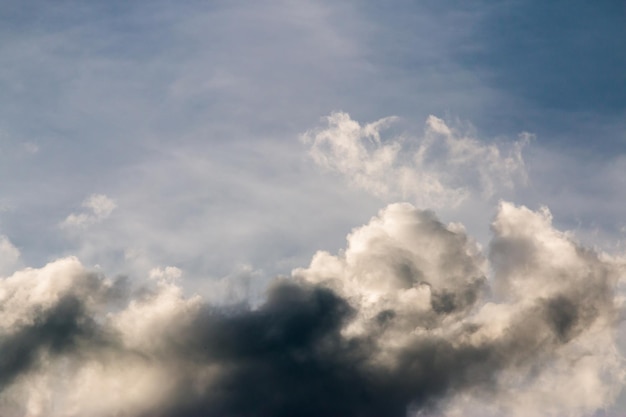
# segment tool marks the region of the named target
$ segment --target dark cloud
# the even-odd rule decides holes
[[[417,338],[411,346],[398,352],[393,366],[382,366],[371,360],[379,348],[375,339],[366,337],[348,338],[341,335],[341,330],[353,312],[347,301],[328,289],[302,284],[283,282],[273,288],[266,303],[257,310],[240,311],[231,315],[215,312],[205,312],[195,319],[184,335],[180,353],[197,363],[215,362],[222,369],[209,388],[194,395],[183,395],[172,404],[164,415],[195,416],[405,416],[409,407],[421,409],[453,390],[486,381],[499,369],[495,347],[455,346],[449,341],[438,338]],[[393,314],[386,311],[384,320],[393,320]]]
[[[37,315],[32,323],[21,328],[13,334],[0,338],[0,389],[11,382],[15,377],[26,372],[35,365],[38,355],[43,349],[53,353],[70,350],[76,347],[77,340],[81,337],[89,338],[92,334],[91,327],[91,319],[85,314],[81,300],[71,296],[62,298],[52,308]]]

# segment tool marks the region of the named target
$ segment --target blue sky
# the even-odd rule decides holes
[[[0,234],[8,244],[0,270],[5,276],[20,268],[37,267],[64,256],[77,255],[83,264],[112,276],[120,274],[140,283],[155,268],[174,266],[182,271],[184,291],[211,297],[214,283],[248,276],[260,288],[274,275],[289,275],[292,269],[306,265],[317,250],[339,251],[351,229],[363,225],[384,206],[404,199],[424,209],[433,209],[444,222],[459,222],[485,247],[489,246],[490,226],[501,199],[536,210],[548,206],[557,229],[570,231],[574,239],[618,257],[626,256],[626,45],[626,9],[622,1],[421,1],[313,1],[111,2],[5,0],[0,9]],[[398,159],[388,166],[344,168],[351,164],[375,164],[372,154],[347,160],[319,142],[324,161],[314,159],[315,137],[332,128],[326,116],[343,113],[363,126],[394,115],[396,119],[372,137],[364,130],[356,135],[367,143],[400,148]],[[436,120],[442,120],[458,147],[466,137],[474,154],[455,166],[449,150],[430,147],[424,165],[414,166],[415,150],[437,132]],[[444,187],[469,193],[459,204],[426,199],[422,181],[398,187],[398,172],[440,180]],[[511,172],[504,168],[519,144],[522,157]],[[501,152],[488,165],[485,160],[494,148]]]
[[[532,186],[519,191],[518,202],[532,206],[547,204],[563,226],[620,239],[618,231],[625,221],[620,212],[626,102],[623,69],[626,64],[623,5],[618,2],[479,2],[469,5],[457,2],[399,2],[389,5],[360,2],[325,3],[193,2],[175,6],[169,2],[84,2],[40,3],[5,2],[2,12],[2,153],[2,230],[20,249],[28,263],[40,264],[51,257],[74,250],[77,242],[63,236],[55,226],[92,193],[104,194],[117,201],[123,193],[134,207],[120,206],[117,214],[140,217],[165,241],[178,232],[175,219],[189,211],[211,229],[215,215],[224,214],[217,227],[232,222],[260,222],[267,226],[233,239],[233,248],[263,238],[291,247],[273,254],[270,258],[307,257],[318,247],[340,247],[346,232],[372,215],[379,203],[359,193],[360,206],[341,209],[336,196],[348,192],[310,167],[298,137],[333,111],[344,111],[363,124],[391,115],[400,116],[403,131],[418,135],[428,114],[472,125],[481,140],[513,141],[521,131],[537,135],[526,151]],[[333,225],[320,236],[280,236],[313,232],[275,231],[285,211],[299,224],[320,215]],[[206,163],[205,172],[190,172],[184,161],[190,154]],[[234,262],[252,263],[255,254],[245,253]],[[197,253],[211,238],[198,236]],[[211,274],[210,264],[201,271]]]

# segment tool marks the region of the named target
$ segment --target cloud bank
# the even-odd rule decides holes
[[[621,307],[614,293],[623,265],[576,244],[568,235],[553,229],[547,208],[537,212],[502,202],[492,225],[493,237],[486,253],[465,232],[460,224],[443,225],[433,212],[420,210],[409,204],[392,204],[348,236],[347,248],[335,255],[318,251],[308,267],[296,269],[289,278],[275,279],[261,304],[215,307],[196,296],[186,297],[176,283],[182,272],[174,267],[153,270],[151,285],[132,289],[124,279],[111,279],[87,269],[75,258],[63,258],[38,269],[24,269],[0,280],[0,414],[8,416],[327,416],[484,415],[538,416],[587,415],[612,403],[622,387],[625,368],[612,333]]]
[[[512,188],[516,183],[523,184],[528,180],[521,151],[533,136],[527,133],[521,134],[519,141],[514,142],[507,153],[495,144],[486,144],[452,127],[441,119],[431,115],[427,118],[423,138],[401,137],[382,140],[381,133],[396,121],[397,117],[388,117],[362,126],[346,113],[333,113],[326,118],[328,126],[309,131],[302,138],[310,147],[310,154],[316,164],[328,170],[345,176],[353,185],[381,197],[397,199],[413,199],[419,207],[434,207],[457,206],[471,194],[477,194],[485,198],[493,197],[498,190]]]

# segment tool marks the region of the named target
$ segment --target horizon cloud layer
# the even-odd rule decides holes
[[[198,296],[186,297],[176,282],[181,272],[175,268],[153,271],[152,284],[136,289],[123,279],[111,279],[85,268],[76,257],[60,259],[38,269],[26,268],[0,280],[0,350],[0,413],[9,416],[272,416],[397,416],[439,413],[448,416],[537,416],[588,415],[612,405],[622,388],[626,369],[614,334],[623,305],[615,289],[625,269],[622,261],[579,246],[566,234],[553,229],[549,210],[534,211],[503,202],[492,224],[492,238],[486,254],[459,224],[442,224],[433,212],[420,210],[407,203],[392,204],[348,236],[347,248],[335,255],[318,251],[308,267],[295,269],[290,278],[276,278],[268,289],[266,298],[256,305],[215,306]]]

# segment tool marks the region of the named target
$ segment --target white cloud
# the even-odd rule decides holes
[[[484,198],[493,198],[501,189],[511,189],[517,184],[525,184],[528,179],[521,151],[533,135],[525,133],[519,136],[521,140],[514,142],[506,154],[498,145],[484,143],[470,135],[464,134],[451,127],[442,120],[432,115],[428,117],[423,137],[419,138],[402,136],[383,140],[380,133],[395,121],[396,117],[389,117],[362,126],[346,113],[334,113],[326,118],[329,126],[310,131],[303,135],[303,140],[310,145],[310,154],[317,165],[345,176],[350,183],[385,199],[411,199],[420,206],[437,208],[460,205],[470,194],[477,193]]]
[[[115,202],[104,194],[93,194],[83,201],[82,206],[88,211],[80,213],[71,213],[61,224],[62,227],[81,227],[97,223],[109,217],[116,207],[117,207]]]
[[[99,220],[107,218],[116,207],[116,204],[109,198],[105,195],[99,194],[94,194],[89,197],[83,202],[83,207],[87,208],[92,210],[95,217]]]
[[[364,226],[356,229],[349,235],[347,249],[336,257],[322,250],[314,256],[308,268],[295,270],[293,274],[308,281],[329,286],[353,302],[361,316],[351,329],[356,332],[369,331],[362,323],[367,323],[385,311],[395,311],[401,319],[397,333],[387,339],[392,344],[397,344],[415,329],[415,324],[420,321],[434,323],[441,312],[464,315],[481,298],[486,287],[486,262],[477,245],[454,225],[448,226],[441,224],[433,212],[416,210],[411,204],[391,204]]]
[[[182,270],[176,267],[172,266],[167,266],[164,268],[159,267],[151,269],[149,273],[149,277],[154,280],[166,282],[174,282],[180,280],[183,274]]]
[[[346,297],[356,309],[356,319],[344,330],[349,334],[364,337],[376,331],[381,355],[374,360],[380,363],[396,360],[393,351],[401,351],[427,337],[442,337],[454,344],[467,344],[476,348],[493,345],[504,360],[514,363],[493,375],[495,385],[482,388],[478,378],[474,387],[446,399],[440,407],[449,416],[581,416],[612,405],[625,382],[626,368],[613,333],[618,304],[614,291],[623,269],[621,263],[579,246],[568,235],[552,228],[550,212],[545,208],[537,212],[502,202],[492,227],[493,232],[488,263],[480,249],[458,225],[442,225],[431,212],[418,210],[407,204],[391,204],[365,226],[355,229],[349,236],[346,250],[336,255],[318,251],[308,268],[295,269],[294,275],[304,280],[329,287]],[[374,330],[372,322],[384,317],[385,330]]]

